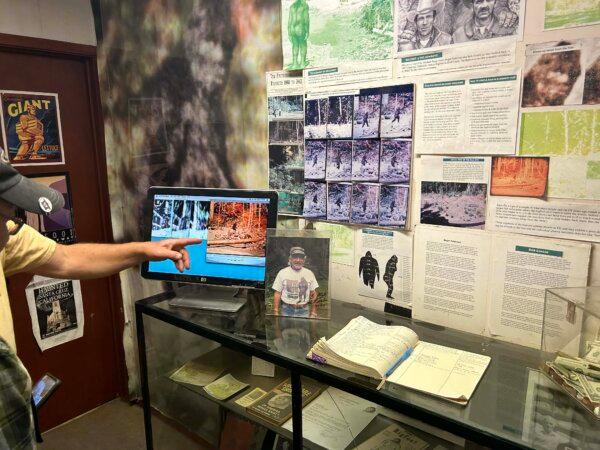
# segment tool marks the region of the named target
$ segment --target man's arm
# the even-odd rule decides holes
[[[279,314],[279,310],[281,298],[281,294],[279,291],[275,291],[274,294],[274,304],[273,313],[274,315],[278,315]]]
[[[48,262],[33,270],[36,274],[55,278],[68,279],[80,279],[101,278],[118,272],[146,261],[159,261],[171,258],[178,270],[182,272],[190,267],[190,258],[185,246],[202,243],[201,239],[166,239],[161,241],[149,242],[137,242],[121,244],[89,244],[57,245],[56,250]]]

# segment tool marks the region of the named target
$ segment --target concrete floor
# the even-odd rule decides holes
[[[116,399],[43,434],[43,443],[38,445],[38,450],[91,450],[104,449],[137,450],[146,448],[144,430],[142,408],[120,399]],[[154,420],[153,425],[154,429],[154,448],[158,450],[177,450],[181,449],[190,450],[208,450],[212,448],[199,444],[161,420]]]

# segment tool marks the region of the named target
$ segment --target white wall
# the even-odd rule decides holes
[[[0,0],[0,33],[10,34],[90,45],[96,46],[96,37],[94,27],[94,23],[90,0]]]

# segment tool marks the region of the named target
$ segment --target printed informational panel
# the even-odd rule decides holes
[[[520,71],[496,71],[472,77],[470,74],[432,77],[420,83],[417,90],[415,136],[415,152],[423,154],[515,154],[518,119],[518,105],[520,81]]]

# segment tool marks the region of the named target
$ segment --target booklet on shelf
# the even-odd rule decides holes
[[[238,380],[230,374],[226,374],[226,375],[209,384],[203,388],[209,395],[219,400],[225,400],[227,399],[248,386],[249,385]]]
[[[359,374],[381,380],[380,387],[387,381],[436,396],[459,404],[466,405],[490,362],[490,357],[443,346],[420,341],[416,333],[407,327],[379,325],[360,316],[351,320],[346,326],[330,339],[321,338],[308,353],[307,358],[320,363],[335,366]]]
[[[291,380],[287,379],[251,405],[246,409],[251,413],[256,415],[273,424],[280,425],[289,419],[292,415],[292,389]],[[320,394],[325,387],[309,380],[302,379],[302,406],[304,407]]]

